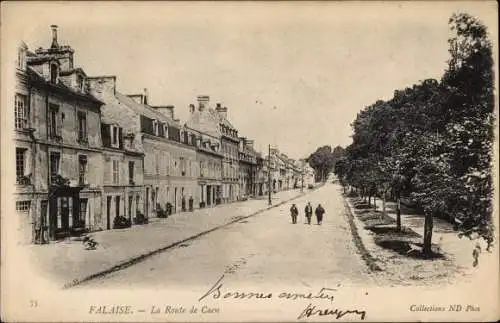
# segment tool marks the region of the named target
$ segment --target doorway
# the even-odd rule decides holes
[[[111,217],[110,219],[111,212],[111,208],[112,198],[111,196],[107,196],[106,216],[107,218],[107,230],[110,230],[111,228]]]
[[[174,188],[174,214],[177,210],[177,188],[178,187]]]

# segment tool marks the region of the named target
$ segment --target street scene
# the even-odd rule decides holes
[[[372,283],[372,278],[369,274],[353,243],[339,187],[332,184],[325,184],[325,186],[289,202],[229,226],[217,230],[201,238],[188,242],[169,251],[157,255],[136,265],[81,285],[81,288],[116,288],[121,286],[170,288],[196,288],[216,281],[221,275],[225,274],[225,279],[231,286],[240,285],[250,281],[254,285],[271,284],[290,286],[296,285],[301,286],[324,284],[330,286],[355,284],[359,285]],[[309,225],[304,214],[304,209],[308,201],[316,207],[322,201],[326,211],[323,223],[318,225],[315,215]],[[289,209],[293,202],[300,209],[297,223],[293,224]],[[276,228],[276,230],[265,230],[261,228]]]
[[[263,5],[245,3],[239,12],[229,4],[132,4],[121,7],[110,2],[110,6],[61,5],[56,15],[49,7],[23,8],[39,17],[13,35],[9,53],[12,91],[6,91],[10,145],[3,150],[2,181],[2,252],[10,274],[19,272],[20,278],[7,287],[40,281],[73,306],[64,321],[81,305],[82,321],[103,319],[106,292],[118,293],[113,302],[130,321],[140,315],[161,313],[146,303],[149,292],[164,293],[170,301],[179,291],[190,295],[180,306],[211,304],[214,314],[226,307],[221,320],[251,320],[251,316],[232,318],[233,312],[251,313],[256,303],[230,303],[244,300],[261,301],[266,290],[303,304],[292,310],[266,302],[256,320],[405,319],[427,320],[426,312],[460,312],[461,307],[484,317],[487,306],[473,298],[481,292],[494,302],[498,268],[498,106],[496,83],[497,25],[486,2],[477,7],[469,4],[440,3],[432,11],[414,3],[371,3],[366,11],[341,3],[312,4],[270,3],[281,15]],[[41,296],[39,289],[24,296],[30,307],[29,315],[56,312],[51,296]],[[395,303],[401,305],[404,316],[384,316]],[[469,284],[480,292],[464,293],[455,286]],[[178,317],[172,320],[212,320],[202,316]],[[3,6],[13,13],[21,8],[11,4]],[[317,296],[309,296],[301,290],[318,290]],[[145,304],[134,308],[133,295]]]

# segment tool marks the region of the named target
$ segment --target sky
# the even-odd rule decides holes
[[[360,110],[380,99],[390,99],[396,89],[404,88],[427,78],[440,78],[446,66],[449,32],[447,21],[454,11],[466,11],[476,16],[488,25],[493,35],[497,35],[495,2],[400,3],[396,2],[376,3],[339,2],[211,3],[95,3],[59,4],[13,2],[2,9],[2,20],[9,39],[24,40],[31,49],[50,46],[51,40],[50,24],[59,25],[59,44],[70,44],[75,51],[75,65],[83,68],[88,76],[117,75],[117,91],[128,94],[137,93],[147,88],[152,105],[174,105],[176,115],[184,122],[189,115],[189,103],[196,103],[196,95],[209,95],[212,104],[219,102],[228,108],[229,121],[239,130],[239,135],[254,139],[257,150],[266,151],[268,144],[275,145],[291,158],[304,158],[321,145],[346,146],[351,142],[351,124]]]

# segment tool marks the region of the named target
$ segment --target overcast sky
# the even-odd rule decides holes
[[[449,30],[446,21],[455,10],[466,11],[481,18],[496,35],[495,3],[485,3],[373,3],[292,3],[200,4],[180,3],[168,4],[158,2],[146,4],[122,4],[98,3],[53,5],[29,3],[23,7],[18,3],[10,3],[2,18],[13,18],[11,32],[21,37],[31,49],[49,46],[51,41],[50,24],[59,24],[59,44],[70,44],[75,50],[75,63],[84,69],[88,75],[117,75],[117,89],[123,93],[136,93],[148,88],[151,103],[155,105],[173,104],[182,122],[186,120],[189,103],[195,103],[197,94],[209,95],[212,103],[220,102],[227,107],[230,120],[239,130],[240,135],[255,139],[257,148],[264,150],[268,143],[277,145],[281,151],[294,158],[304,157],[323,144],[347,146],[351,140],[350,124],[362,108],[380,99],[389,99],[395,89],[403,88],[426,78],[439,78],[446,66]]]

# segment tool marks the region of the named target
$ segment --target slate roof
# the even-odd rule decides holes
[[[48,82],[45,78],[32,68],[28,66],[27,70],[27,74],[30,81],[33,82],[48,86],[56,90],[70,94],[86,100],[91,101],[98,104],[103,105],[104,103],[96,98],[92,95],[88,93],[82,93],[77,91],[70,87],[69,87],[60,81],[56,84]]]
[[[132,109],[136,112],[147,117],[151,119],[161,121],[159,122],[165,123],[172,126],[180,127],[180,124],[167,116],[157,111],[150,106],[138,103],[134,100],[126,95],[125,95],[117,91],[115,95],[118,100]]]

